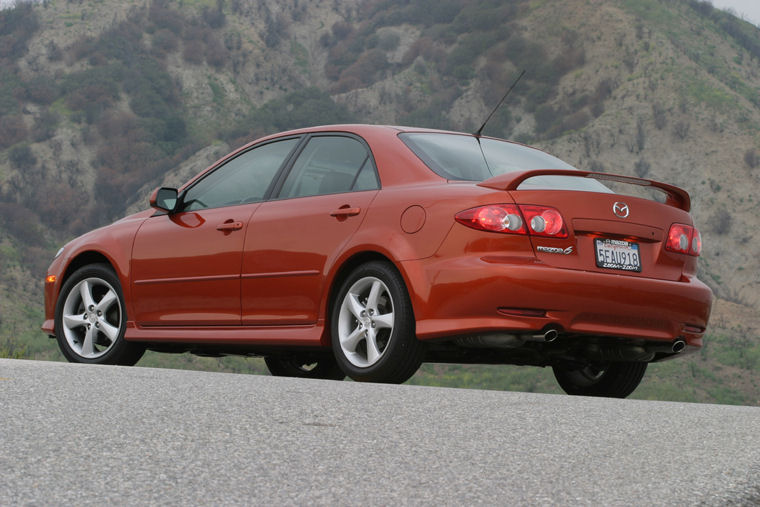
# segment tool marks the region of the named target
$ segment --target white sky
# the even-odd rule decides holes
[[[710,0],[715,7],[722,9],[733,9],[739,17],[744,19],[760,27],[760,0]]]

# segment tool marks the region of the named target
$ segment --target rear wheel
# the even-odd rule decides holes
[[[360,266],[350,274],[341,287],[334,302],[331,321],[332,346],[338,365],[353,379],[359,381],[391,383],[402,383],[412,376],[420,366],[425,346],[415,337],[415,323],[411,302],[402,277],[393,266],[385,262],[373,261]]]
[[[265,362],[270,373],[275,376],[279,376],[303,378],[335,380],[343,380],[346,375],[340,368],[332,355],[325,355],[317,357],[308,355],[289,355],[287,356],[269,356],[265,358]]]
[[[639,385],[647,368],[647,362],[619,362],[600,365],[590,364],[580,368],[571,368],[560,366],[553,366],[554,375],[562,389],[567,393],[573,395],[624,398],[631,394]]]
[[[57,341],[64,356],[71,362],[99,364],[134,365],[142,356],[145,349],[139,344],[127,342],[124,338],[126,326],[126,312],[121,286],[118,278],[109,265],[103,264],[94,264],[77,269],[64,284],[56,306],[55,319],[55,329]]]

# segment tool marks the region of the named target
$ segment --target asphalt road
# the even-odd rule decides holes
[[[0,359],[0,505],[166,504],[345,505],[467,504],[618,505],[760,505],[760,408],[600,399],[521,393],[364,384],[141,368],[105,367]]]

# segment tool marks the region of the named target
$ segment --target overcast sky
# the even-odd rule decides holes
[[[710,0],[714,6],[723,9],[732,8],[738,16],[760,27],[760,0]]]

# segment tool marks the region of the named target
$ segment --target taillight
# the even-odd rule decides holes
[[[667,241],[665,246],[665,250],[695,256],[700,256],[702,245],[701,236],[697,228],[683,224],[673,224],[670,228]]]
[[[558,210],[550,207],[530,205],[499,204],[476,207],[458,213],[454,218],[459,222],[471,228],[493,232],[520,234],[529,234],[538,236],[563,238],[567,237],[567,231],[562,217]]]
[[[497,205],[491,205],[468,209],[457,214],[455,218],[457,221],[469,227],[481,230],[496,232],[523,234],[527,234],[523,219],[517,206],[509,204],[501,204]]]
[[[558,210],[550,207],[529,205],[520,205],[519,207],[522,212],[531,234],[538,236],[563,238],[567,237],[567,231],[562,217]]]

